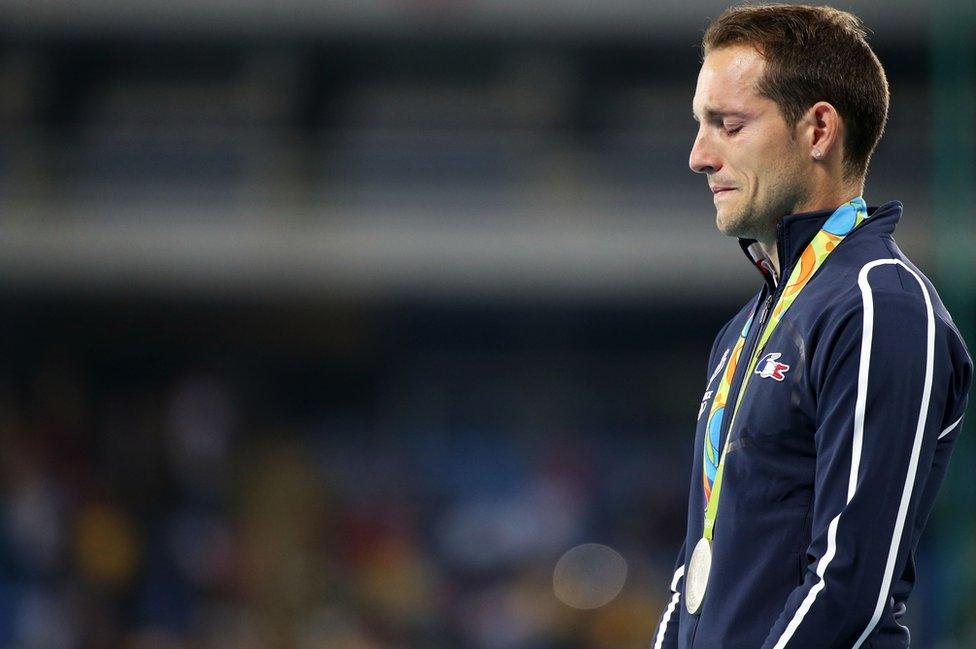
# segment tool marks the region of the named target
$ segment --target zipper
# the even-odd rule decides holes
[[[759,337],[761,337],[762,331],[768,319],[771,314],[772,308],[775,303],[774,296],[778,296],[778,290],[775,294],[768,296],[764,304],[763,309],[762,316],[759,323],[759,333],[748,358],[750,362],[752,358],[752,354],[757,354],[762,352],[762,348],[756,350],[755,348],[759,343]]]
[[[747,354],[744,346],[743,352],[739,359],[739,364],[745,366],[741,371],[737,366],[735,375],[725,407],[730,409],[727,417],[723,417],[722,428],[719,439],[723,449],[727,444],[727,440],[734,417],[735,404],[738,400],[738,395],[747,372],[753,371],[750,366],[752,357],[766,323],[771,313],[772,307],[782,290],[785,283],[784,279],[792,272],[792,268],[784,269],[782,264],[784,247],[782,226],[780,221],[776,225],[777,247],[777,254],[781,271],[778,280],[771,284],[767,279],[765,287],[769,292],[763,303],[758,322],[754,320],[750,330],[750,340]]]
[[[763,328],[770,314],[775,294],[770,294],[765,299],[761,309],[759,321],[754,320],[750,330],[750,340],[748,346],[744,347],[739,359],[739,364],[743,369],[737,367],[734,382],[727,397],[726,406],[728,410],[727,416],[723,418],[722,425],[725,431],[720,431],[720,438],[723,448],[727,443],[726,439],[730,433],[730,429],[734,415],[735,405],[738,399],[738,395],[747,372],[751,371],[751,359],[759,340]]]
[[[745,369],[741,370],[737,367],[727,400],[726,407],[734,409],[740,389],[747,371],[751,371],[751,358],[771,311],[774,300],[780,293],[783,283],[782,278],[789,275],[785,272],[780,272],[779,281],[771,281],[764,276],[764,290],[769,293],[763,301],[758,323],[754,320],[749,333],[751,340],[748,346],[748,353],[741,355],[739,363],[745,358]],[[729,434],[734,412],[730,410],[727,417],[723,417],[722,428],[725,430],[720,430],[720,448],[724,448]],[[783,246],[781,224],[777,222],[776,226],[777,236],[777,254],[782,262],[782,254]],[[691,647],[694,647],[701,618],[701,614],[693,616],[695,625],[691,635]]]

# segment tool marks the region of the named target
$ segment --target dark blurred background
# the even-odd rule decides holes
[[[0,0],[0,648],[635,649],[649,647],[683,534],[693,431],[712,337],[761,282],[734,242],[717,232],[707,183],[686,168],[695,127],[690,115],[702,30],[726,5],[712,1],[311,0],[197,0],[193,2]],[[896,240],[934,281],[974,347],[974,5],[961,1],[909,3],[837,3],[864,18],[893,88],[890,125],[872,163],[865,197],[872,206],[897,198],[906,205]],[[919,581],[909,612],[915,647],[976,647],[973,446],[967,430],[918,553]]]

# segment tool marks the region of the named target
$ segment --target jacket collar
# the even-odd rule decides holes
[[[827,210],[790,214],[781,218],[776,227],[778,261],[782,276],[787,276],[805,248],[837,208]],[[867,206],[868,218],[847,237],[857,236],[862,230],[871,229],[876,235],[893,233],[904,209],[901,201],[891,201],[878,206]],[[779,282],[772,265],[761,249],[757,241],[753,239],[739,238],[739,244],[746,256],[759,271],[773,293]]]

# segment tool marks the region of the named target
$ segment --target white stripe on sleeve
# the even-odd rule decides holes
[[[867,278],[873,268],[883,265],[900,265],[913,276],[920,286],[926,304],[927,326],[926,349],[926,368],[920,409],[912,451],[878,599],[871,619],[851,649],[858,649],[879,621],[889,591],[906,516],[913,489],[930,399],[934,360],[935,323],[931,299],[921,278],[899,259],[879,259],[865,264],[860,271],[858,280],[863,302],[863,326],[856,401],[855,405],[851,468],[848,486],[847,503],[851,501],[856,491],[863,437],[874,318],[873,294]],[[826,588],[825,573],[836,552],[836,534],[841,513],[831,521],[828,530],[826,552],[818,563],[816,571],[819,581],[811,588],[773,649],[784,649],[821,591]],[[942,434],[954,428],[954,424]]]
[[[678,589],[678,583],[685,572],[685,565],[681,565],[675,572],[671,584],[671,588],[673,595],[669,603],[663,616],[653,649],[661,649],[665,637],[668,624],[678,604],[680,597],[680,592]]]

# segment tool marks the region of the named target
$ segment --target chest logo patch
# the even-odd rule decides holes
[[[782,353],[774,352],[765,354],[758,362],[754,373],[763,378],[772,378],[777,381],[783,381],[785,377],[785,373],[790,369],[790,365],[778,361]]]

